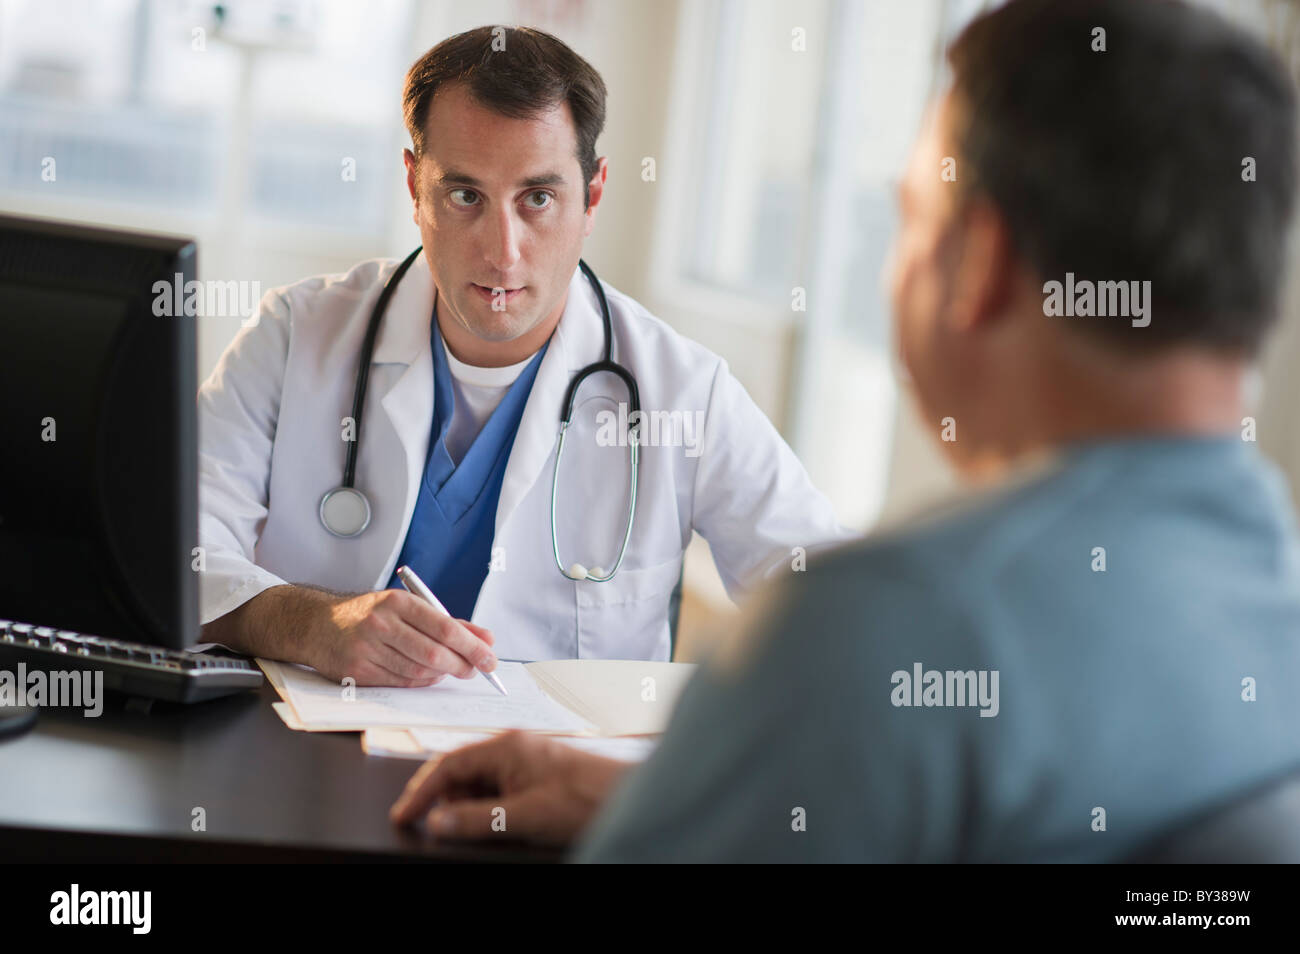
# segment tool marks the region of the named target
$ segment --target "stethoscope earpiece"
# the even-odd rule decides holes
[[[600,582],[605,581],[601,578],[607,578],[605,571],[602,567],[594,567],[589,570],[580,563],[574,563],[563,573],[569,578],[575,581],[585,581]]]

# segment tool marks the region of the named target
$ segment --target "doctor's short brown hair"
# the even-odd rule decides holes
[[[606,87],[598,72],[561,40],[543,31],[522,27],[483,26],[447,38],[422,55],[407,71],[403,96],[404,118],[418,162],[425,149],[425,128],[429,107],[438,89],[447,83],[464,83],[475,102],[510,118],[528,118],[566,101],[575,127],[578,159],[583,175],[585,202],[589,204],[589,184],[599,168],[594,145],[604,126],[606,110]]]

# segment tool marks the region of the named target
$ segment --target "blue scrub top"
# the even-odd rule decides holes
[[[486,422],[459,464],[454,463],[444,443],[454,412],[455,399],[452,379],[435,313],[431,334],[434,363],[434,409],[429,452],[420,486],[417,504],[396,566],[409,565],[430,588],[454,618],[470,619],[489,566],[497,505],[509,455],[533,381],[546,349],[544,345],[520,374]],[[400,588],[402,584],[394,572],[388,588]]]

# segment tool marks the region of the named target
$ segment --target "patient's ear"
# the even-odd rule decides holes
[[[950,314],[956,331],[979,331],[990,327],[1008,314],[1018,266],[1009,230],[1001,212],[987,199],[977,197],[970,200],[958,226],[962,231],[958,261],[956,265]]]

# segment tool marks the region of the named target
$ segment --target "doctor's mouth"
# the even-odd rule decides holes
[[[471,283],[471,287],[476,294],[488,303],[497,311],[504,311],[507,304],[514,301],[527,291],[528,286],[520,286],[516,288],[490,287],[484,286],[477,283]]]

